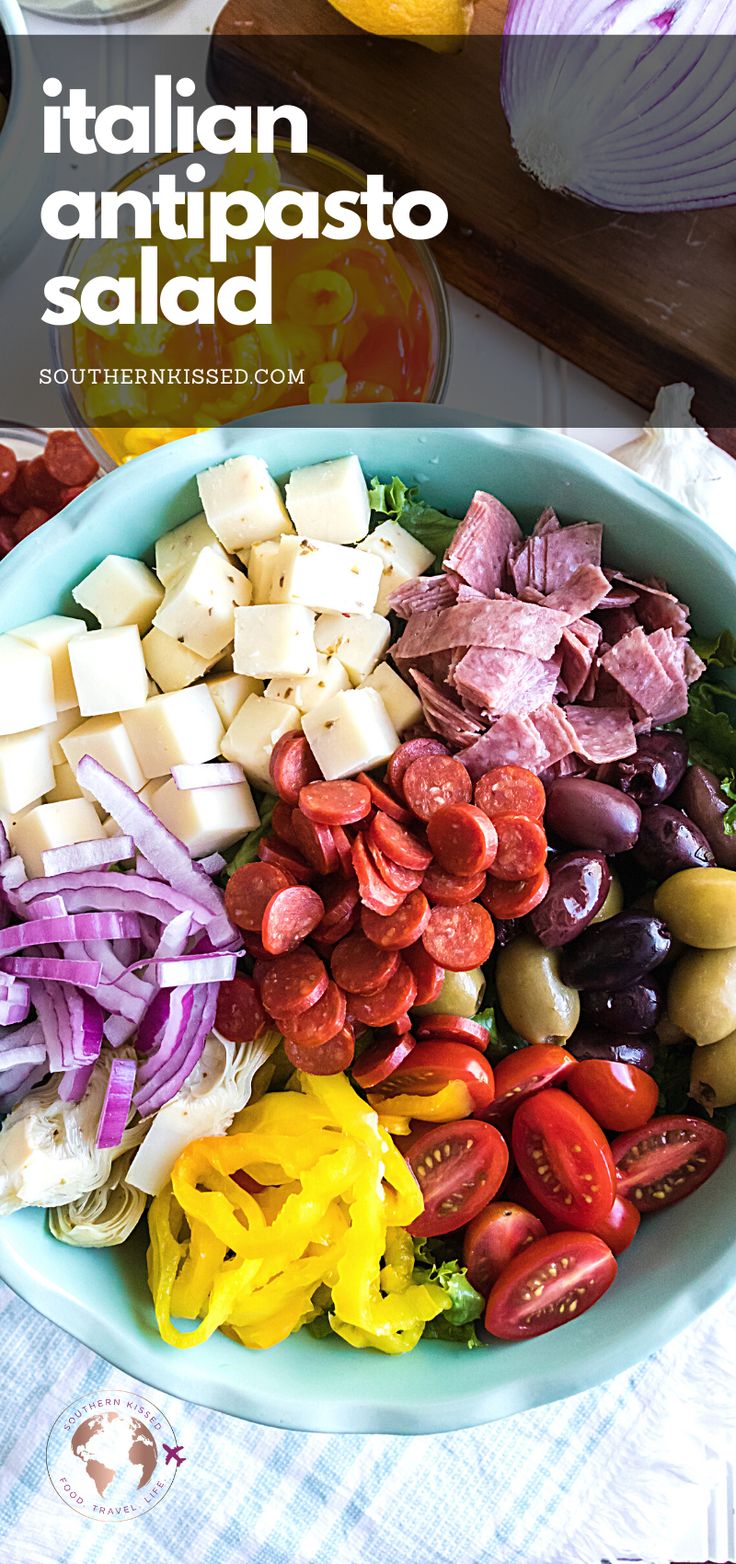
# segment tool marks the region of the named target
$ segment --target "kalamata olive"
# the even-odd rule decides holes
[[[655,1051],[652,1042],[647,1038],[597,1030],[593,1028],[579,1027],[565,1045],[577,1060],[600,1059],[632,1065],[648,1071],[654,1065]]]
[[[673,970],[668,987],[667,1010],[669,1019],[702,1047],[718,1042],[736,1029],[736,948],[707,950],[689,950],[679,960]]]
[[[562,983],[559,972],[559,954],[555,951],[546,949],[529,935],[523,934],[498,953],[496,968],[496,984],[501,1007],[510,1025],[529,1043],[563,1042],[575,1031],[580,1015],[580,1002],[577,990]]]
[[[641,1034],[651,1031],[659,1020],[663,1005],[661,989],[654,979],[646,979],[614,992],[598,990],[584,994],[581,1003],[582,1013],[587,1021],[611,1033]]]
[[[550,883],[545,898],[531,913],[529,921],[539,941],[548,948],[557,948],[569,943],[588,926],[604,904],[611,882],[611,873],[603,853],[584,851],[578,851],[557,856],[550,864]]]
[[[736,1103],[736,1031],[713,1044],[695,1049],[692,1060],[690,1084],[690,1095],[712,1114],[715,1109],[730,1106]]]
[[[676,790],[687,768],[688,746],[686,739],[677,732],[655,732],[640,739],[634,755],[616,763],[616,779],[620,789],[639,804],[642,809],[665,801]]]
[[[686,869],[668,878],[656,891],[654,901],[655,914],[664,919],[672,935],[686,944],[708,950],[736,947],[736,873],[722,867]]]
[[[667,927],[661,919],[643,912],[628,910],[601,924],[593,925],[561,952],[560,972],[563,982],[582,991],[601,989],[617,991],[638,981],[662,962],[669,952],[671,941]]]
[[[687,770],[677,794],[676,802],[697,825],[708,840],[718,866],[729,869],[736,869],[736,833],[728,835],[723,828],[723,817],[732,803],[722,791],[718,778],[710,771],[701,765],[692,765]]]
[[[612,873],[608,892],[602,906],[591,921],[596,922],[603,922],[616,915],[624,909],[624,894],[620,878],[616,873]]]
[[[609,785],[584,778],[568,777],[553,782],[548,789],[545,825],[570,845],[610,854],[626,852],[634,846],[639,832],[641,812],[637,803]]]
[[[707,839],[701,830],[679,810],[667,804],[658,804],[643,810],[638,840],[633,851],[637,860],[652,877],[660,881],[682,870],[692,868],[706,868],[714,864],[714,856]]]
[[[518,919],[494,919],[495,937],[495,947],[497,951],[506,947],[517,937],[522,930],[522,922]]]

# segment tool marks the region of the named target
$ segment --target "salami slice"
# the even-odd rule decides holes
[[[272,1016],[278,1018],[284,1032],[289,1032],[302,1014],[307,1013],[322,1001],[330,985],[325,965],[316,954],[308,948],[303,948],[279,957],[269,962],[260,985],[261,1000],[264,1006]]]
[[[538,776],[524,767],[511,764],[492,768],[479,778],[474,791],[474,803],[493,820],[500,815],[525,815],[532,819],[542,819],[546,805],[545,789]]]
[[[403,904],[404,896],[400,893],[392,890],[381,877],[370,857],[363,834],[359,832],[352,845],[352,862],[358,881],[361,900],[363,904],[377,914],[386,916],[394,912]]]
[[[357,780],[367,786],[370,792],[373,806],[397,821],[406,824],[410,824],[412,820],[411,813],[395,797],[384,784],[380,783],[365,772],[359,772]]]
[[[4,495],[14,482],[16,476],[18,464],[17,458],[12,448],[4,444],[0,444],[0,495]]]
[[[353,1079],[361,1089],[366,1090],[373,1088],[389,1077],[393,1072],[409,1055],[416,1045],[410,1031],[401,1035],[375,1043],[362,1054],[352,1070]]]
[[[538,875],[545,866],[547,843],[545,832],[539,822],[522,815],[497,816],[495,823],[498,837],[498,846],[495,858],[489,869],[489,874],[494,878],[510,882],[529,879]]]
[[[475,900],[482,892],[486,883],[486,876],[484,872],[471,876],[460,876],[451,873],[437,863],[432,863],[423,877],[422,889],[432,905],[458,906]]]
[[[49,434],[42,460],[54,480],[65,487],[74,487],[88,484],[96,475],[98,468],[97,460],[85,446],[77,433],[73,430],[56,430]]]
[[[324,914],[324,903],[314,888],[304,885],[295,885],[279,890],[271,897],[264,911],[261,933],[265,949],[271,955],[280,956],[294,950],[317,928]]]
[[[258,857],[263,862],[274,865],[282,870],[289,880],[301,883],[309,883],[314,879],[315,871],[306,862],[295,847],[277,837],[273,836],[261,840],[258,846]]]
[[[410,764],[418,758],[435,755],[447,755],[447,747],[440,740],[429,737],[420,737],[406,742],[399,747],[388,762],[387,775],[391,788],[399,797],[403,797],[403,777]]]
[[[338,856],[333,835],[330,827],[310,820],[299,809],[295,809],[292,818],[292,827],[299,851],[310,866],[319,874],[331,874],[338,868]]]
[[[420,938],[428,924],[430,916],[430,906],[422,891],[418,890],[411,893],[400,908],[388,916],[380,916],[364,905],[361,914],[361,924],[367,939],[384,951],[402,950],[414,944]]]
[[[432,861],[432,851],[401,824],[379,810],[371,821],[368,833],[370,842],[399,865],[408,869],[424,871]]]
[[[316,1075],[329,1075],[341,1073],[349,1068],[354,1058],[354,1035],[350,1025],[345,1025],[335,1036],[318,1045],[299,1044],[291,1039],[286,1039],[284,1043],[284,1051],[290,1063],[302,1073]]]
[[[469,1018],[452,1014],[436,1014],[423,1017],[417,1021],[415,1028],[417,1040],[446,1040],[462,1042],[486,1052],[489,1042],[489,1031],[479,1023]]]
[[[482,873],[490,867],[496,855],[498,844],[497,833],[493,823],[481,808],[469,803],[445,805],[433,814],[428,823],[428,841],[441,866],[451,873],[463,876],[470,876]]]
[[[483,965],[490,955],[494,942],[494,931],[492,919],[486,910],[475,901],[465,905],[454,907],[436,906],[432,908],[429,920],[422,936],[425,948],[430,956],[442,966],[452,971],[465,971]]]
[[[446,971],[428,954],[420,938],[414,945],[404,949],[403,959],[409,966],[413,974],[416,986],[415,1006],[424,1005],[437,999],[442,989]]]
[[[359,932],[350,935],[334,948],[331,965],[332,974],[336,982],[349,994],[370,994],[378,992],[386,986],[398,966],[399,958],[395,950],[381,949]]]
[[[351,1013],[358,1021],[362,1021],[369,1026],[384,1026],[393,1022],[408,1011],[414,1002],[416,993],[416,985],[410,969],[405,962],[399,961],[396,971],[384,989],[372,995],[352,995],[351,1000]]]
[[[225,907],[230,920],[240,928],[252,932],[260,933],[265,909],[271,898],[279,891],[286,889],[290,882],[283,868],[272,863],[254,862],[240,867],[230,877],[225,892]]]
[[[285,1038],[298,1045],[316,1047],[326,1043],[340,1032],[345,1025],[347,1006],[345,994],[334,981],[330,980],[317,1002],[298,1014],[293,1011],[282,1018],[281,1024]]]
[[[370,813],[371,805],[370,789],[357,781],[338,780],[334,781],[318,781],[308,784],[300,790],[299,807],[309,820],[326,825],[344,825],[357,823]]]
[[[461,761],[447,755],[435,755],[414,760],[408,767],[403,777],[403,789],[406,802],[418,818],[427,821],[436,810],[446,804],[469,802],[472,797],[472,785],[469,773]]]
[[[371,858],[387,886],[392,890],[405,895],[414,890],[418,889],[422,882],[423,875],[422,871],[404,868],[382,852],[369,839],[368,846]]]
[[[216,1030],[225,1038],[236,1043],[247,1043],[255,1040],[267,1027],[267,1017],[254,980],[250,977],[238,974],[231,981],[221,983],[218,995],[215,1024]]]
[[[273,784],[280,798],[288,804],[296,805],[302,787],[320,778],[320,772],[313,754],[304,736],[296,731],[288,731],[277,740],[270,757],[269,770]]]

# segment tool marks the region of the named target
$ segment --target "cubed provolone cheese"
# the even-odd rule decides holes
[[[168,779],[156,793],[156,813],[163,824],[187,846],[193,858],[201,858],[211,853],[226,850],[259,824],[259,815],[248,782],[224,786],[179,790],[173,779]]]
[[[54,786],[47,791],[44,801],[50,803],[85,797],[90,798],[89,793],[82,789],[77,782],[75,774],[71,766],[65,761],[54,767]]]
[[[129,736],[122,720],[118,715],[111,714],[90,719],[68,734],[61,741],[61,748],[66,760],[76,774],[80,761],[88,754],[107,770],[137,792],[143,787],[146,779],[139,764]]]
[[[378,612],[388,613],[390,595],[393,590],[425,573],[436,556],[395,521],[387,520],[375,529],[359,546],[360,550],[374,554],[381,559],[383,570],[376,607]]]
[[[134,624],[142,632],[150,626],[154,615],[164,595],[164,589],[152,570],[140,560],[112,554],[108,556],[72,590],[72,596],[79,605],[95,616],[103,628]]]
[[[337,657],[343,664],[353,684],[360,684],[373,669],[384,654],[390,640],[390,626],[387,619],[378,614],[365,615],[329,613],[320,615],[315,625],[315,643],[319,652]]]
[[[257,605],[238,609],[235,615],[235,637],[233,668],[235,672],[261,679],[284,676],[302,677],[316,671],[316,654],[314,640],[314,615],[309,609],[291,604]]]
[[[0,738],[0,809],[11,814],[42,798],[54,784],[54,773],[51,760],[48,736],[44,729],[37,729]]]
[[[155,814],[157,814],[156,799],[159,792],[165,784],[165,783],[171,779],[167,776],[161,776],[149,780],[139,793],[139,797],[144,804]]]
[[[153,626],[144,637],[142,643],[144,658],[148,672],[161,692],[167,693],[184,688],[203,676],[211,666],[211,660],[201,657],[177,640]]]
[[[49,615],[44,618],[14,629],[12,635],[25,643],[48,655],[51,661],[54,698],[57,713],[73,708],[77,703],[68,650],[70,639],[86,633],[87,627],[82,619],[64,615]]]
[[[219,752],[224,729],[209,691],[203,683],[186,689],[154,697],[137,711],[123,714],[123,721],[145,778],[152,779],[166,775],[175,764],[197,764],[214,758]]]
[[[249,552],[248,563],[248,574],[252,590],[252,600],[254,604],[264,604],[272,601],[272,585],[276,562],[279,556],[280,540],[269,540],[252,547]]]
[[[263,694],[263,684],[261,680],[245,675],[230,672],[211,675],[205,682],[224,727],[229,727],[246,698],[251,694]]]
[[[350,682],[347,671],[338,657],[317,656],[317,673],[301,679],[286,678],[272,679],[268,684],[264,693],[271,699],[285,700],[297,706],[302,713],[312,710],[341,690],[349,688]]]
[[[250,782],[260,788],[273,793],[274,789],[269,770],[270,757],[275,743],[285,732],[299,728],[301,719],[298,707],[287,702],[250,694],[244,703],[224,737],[221,748],[226,759],[241,764]]]
[[[381,662],[363,682],[363,687],[375,689],[381,697],[397,732],[401,735],[409,728],[420,721],[423,715],[423,709],[415,692],[395,671],[387,662]]]
[[[370,515],[367,486],[357,456],[351,455],[293,471],[286,487],[286,505],[298,533],[304,537],[340,544],[352,544],[365,537],[368,530]]]
[[[81,724],[81,717],[78,707],[74,706],[59,713],[55,721],[45,726],[45,731],[49,740],[52,765],[56,767],[66,762],[60,743],[61,738]]]
[[[41,804],[26,813],[16,822],[13,833],[13,850],[22,857],[30,879],[44,874],[42,853],[50,849],[103,838],[105,833],[94,806],[87,799],[73,799],[59,802]]]
[[[265,461],[259,457],[244,455],[229,460],[200,474],[197,479],[201,499],[209,525],[226,548],[231,551],[239,551],[291,530],[291,525],[279,488],[270,475]]]
[[[224,558],[226,554],[207,522],[205,515],[201,513],[159,538],[155,546],[155,562],[156,574],[166,589],[176,577],[191,566],[201,551],[209,547]]]
[[[282,541],[272,591],[279,590],[288,603],[301,604],[318,612],[335,612],[369,614],[374,610],[381,580],[382,566],[377,556],[342,545],[305,539],[287,538]]]
[[[236,607],[248,604],[251,599],[251,584],[239,566],[207,547],[197,557],[190,567],[170,585],[154,620],[154,626],[208,660],[213,660],[233,638],[234,614]]]
[[[144,705],[148,696],[148,681],[139,632],[136,626],[123,626],[111,629],[94,631],[70,641],[69,650],[78,706],[82,716],[94,716],[129,710]]]
[[[398,735],[378,691],[362,688],[342,692],[303,717],[303,730],[324,777],[329,780],[353,775],[362,770],[368,770],[387,761],[399,743]]]
[[[0,735],[8,735],[47,725],[53,722],[56,717],[51,659],[48,654],[10,635],[0,635]]]

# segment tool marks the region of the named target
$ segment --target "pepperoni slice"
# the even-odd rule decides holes
[[[354,1066],[352,1071],[353,1079],[360,1088],[366,1090],[373,1088],[389,1077],[409,1055],[415,1046],[415,1041],[410,1032],[406,1031],[403,1035],[377,1042],[365,1051]]]
[[[425,948],[431,957],[444,967],[452,971],[465,971],[483,965],[490,955],[494,942],[494,931],[492,919],[486,910],[476,902],[456,907],[436,906],[432,908],[428,924],[422,936]]]
[[[301,1013],[291,1012],[281,1020],[283,1035],[297,1045],[317,1047],[326,1043],[340,1032],[345,1025],[347,1006],[345,994],[334,981],[329,980],[318,1001]]]
[[[277,837],[273,836],[261,840],[258,846],[258,857],[262,861],[280,868],[288,878],[301,883],[310,883],[314,877],[314,871],[301,856],[295,847]]]
[[[404,896],[400,893],[392,890],[381,877],[369,855],[363,834],[359,832],[352,845],[352,863],[357,876],[361,900],[365,906],[381,916],[387,916],[396,911],[403,904]]]
[[[417,759],[434,755],[447,755],[447,747],[438,739],[426,736],[415,738],[404,743],[395,751],[387,765],[387,778],[392,789],[399,797],[403,797],[403,778],[410,764]]]
[[[349,916],[322,936],[317,930],[312,936],[312,943],[325,960],[331,961],[333,950],[339,943],[353,933],[357,925],[357,915],[355,911]]]
[[[414,976],[417,990],[414,1004],[419,1005],[430,1003],[439,997],[444,981],[445,975],[444,968],[432,959],[425,949],[421,939],[404,950],[403,958],[410,968]]]
[[[389,816],[379,810],[371,821],[368,832],[369,840],[383,853],[405,868],[424,871],[432,861],[432,852],[416,837]]]
[[[279,956],[294,950],[317,928],[324,914],[324,903],[315,890],[305,885],[296,885],[279,890],[271,897],[264,911],[261,934],[265,949],[270,955]]]
[[[430,914],[429,903],[422,891],[418,890],[411,893],[401,907],[388,916],[379,915],[364,905],[361,914],[361,922],[364,933],[371,942],[383,950],[402,950],[414,944],[422,935],[429,922]]]
[[[385,1040],[390,1036],[400,1036],[411,1030],[411,1018],[406,1012],[396,1020],[383,1029],[381,1034],[377,1034],[377,1041]]]
[[[506,882],[496,879],[489,879],[481,897],[482,903],[496,919],[517,919],[531,911],[543,901],[549,887],[549,874],[545,866],[536,876],[525,880]]]
[[[57,430],[48,435],[43,460],[51,476],[57,483],[66,487],[74,487],[88,484],[96,475],[98,468],[97,460],[85,446],[77,433],[73,430]]]
[[[486,1052],[489,1042],[489,1031],[479,1023],[469,1018],[452,1014],[435,1014],[418,1019],[415,1026],[417,1040],[432,1039],[462,1042]]]
[[[243,931],[241,937],[243,946],[247,954],[251,956],[254,960],[268,959],[268,953],[267,953],[260,934],[256,932]]]
[[[547,850],[547,839],[543,828],[538,822],[523,815],[506,815],[496,817],[495,825],[498,836],[498,847],[495,859],[489,870],[490,876],[503,881],[512,882],[536,877],[545,866]]]
[[[493,821],[500,815],[524,815],[532,819],[542,819],[546,805],[546,795],[544,786],[537,775],[526,768],[518,765],[510,764],[492,768],[479,779],[475,786],[474,801]]]
[[[49,472],[43,456],[38,456],[29,461],[25,474],[25,480],[27,491],[33,503],[49,510],[54,509],[58,502],[60,488],[59,484]]]
[[[225,909],[231,921],[244,930],[260,933],[265,910],[271,898],[278,892],[286,889],[290,882],[283,868],[272,863],[254,862],[240,867],[231,875],[225,890]]]
[[[341,1073],[349,1068],[354,1058],[354,1034],[350,1025],[345,1025],[334,1037],[319,1045],[300,1044],[288,1038],[284,1043],[284,1051],[290,1063],[302,1073],[316,1075],[329,1075]]]
[[[16,541],[20,541],[37,530],[49,520],[50,512],[46,509],[36,506],[31,506],[24,510],[15,523],[14,532]]]
[[[404,807],[384,785],[365,772],[359,772],[357,780],[369,788],[373,806],[400,823],[410,824],[412,820],[411,812]]]
[[[416,987],[412,972],[406,963],[400,960],[394,973],[386,987],[377,993],[356,995],[351,996],[351,1014],[358,1020],[369,1026],[385,1026],[397,1020],[409,1010],[415,1001]]]
[[[4,444],[0,444],[0,495],[4,495],[14,482],[17,473],[18,463],[16,455],[12,448]]]
[[[238,974],[231,981],[221,983],[218,995],[215,1024],[216,1030],[225,1038],[236,1043],[247,1043],[255,1040],[267,1026],[267,1017],[254,980],[250,977]]]
[[[304,736],[297,731],[288,731],[276,741],[271,754],[269,768],[271,779],[280,798],[287,803],[297,805],[301,788],[320,777],[320,772],[313,754]]]
[[[349,917],[357,907],[359,902],[359,892],[356,880],[351,876],[348,880],[338,875],[322,883],[320,892],[325,908],[322,920],[316,932],[321,938]]]
[[[463,876],[470,876],[482,873],[493,863],[497,851],[498,841],[496,829],[489,817],[478,806],[469,803],[446,805],[435,812],[428,823],[427,833],[429,842],[441,866],[451,873]]]
[[[413,760],[403,776],[403,792],[407,803],[418,818],[428,821],[433,813],[443,805],[468,802],[472,796],[472,783],[466,768],[459,760],[448,755],[434,755]]]
[[[281,956],[269,962],[260,985],[262,1003],[271,1015],[278,1018],[284,1030],[291,1029],[301,1015],[308,1012],[321,1002],[330,986],[326,969],[319,957],[310,948],[305,947]]]
[[[476,899],[483,891],[486,881],[485,872],[471,876],[461,876],[450,873],[437,863],[432,863],[422,879],[422,888],[432,905],[458,906]]]
[[[26,472],[29,465],[28,460],[18,460],[14,479],[3,495],[3,510],[18,517],[31,503],[31,499],[26,482]]]
[[[309,865],[320,874],[330,874],[338,868],[338,856],[333,835],[330,827],[310,820],[299,809],[295,809],[292,816],[292,826],[298,849]]]
[[[282,841],[292,846],[296,846],[296,841],[293,832],[292,821],[293,807],[279,798],[274,807],[271,819],[271,827],[272,833],[279,837]]]
[[[342,941],[333,952],[331,965],[333,978],[349,994],[373,994],[385,988],[398,966],[399,958],[395,951],[381,949],[358,931]]]
[[[413,870],[402,867],[376,847],[369,839],[368,848],[371,858],[379,872],[381,877],[391,890],[406,895],[411,891],[418,889],[422,882],[423,875],[421,870]]]
[[[372,806],[370,790],[360,782],[347,780],[313,782],[302,788],[299,797],[299,807],[309,820],[328,825],[343,825],[357,823],[369,813]]]
[[[339,862],[339,866],[342,873],[346,877],[352,875],[352,844],[343,826],[338,824],[330,827]]]

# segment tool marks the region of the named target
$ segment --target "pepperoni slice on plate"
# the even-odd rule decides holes
[[[422,1017],[416,1021],[415,1030],[417,1039],[447,1040],[463,1042],[485,1052],[489,1042],[489,1031],[479,1023],[469,1018],[452,1014],[438,1014]]]
[[[537,876],[545,866],[547,850],[547,839],[543,828],[538,822],[523,815],[506,815],[496,817],[495,824],[498,836],[498,850],[489,870],[491,876],[502,881],[513,882]]]
[[[406,1012],[395,1021],[387,1025],[377,1036],[377,1041],[385,1040],[390,1036],[400,1036],[411,1030],[411,1018]]]
[[[385,987],[397,968],[399,959],[397,952],[379,948],[359,932],[355,932],[335,947],[331,961],[332,974],[338,984],[349,994],[370,994],[379,991]]]
[[[4,495],[14,482],[16,476],[18,464],[17,458],[12,448],[4,444],[0,444],[0,495]]]
[[[306,739],[300,732],[293,730],[282,735],[276,742],[271,754],[269,766],[270,775],[279,797],[291,805],[297,805],[301,788],[320,778],[320,770]]]
[[[476,899],[483,891],[486,881],[485,872],[471,876],[460,876],[449,872],[437,863],[432,863],[425,873],[422,882],[422,888],[432,905],[458,906]]]
[[[264,914],[269,901],[276,893],[287,888],[290,882],[283,868],[272,863],[256,862],[239,867],[230,877],[225,892],[225,909],[231,921],[244,930],[260,933]]]
[[[314,877],[314,871],[294,847],[276,836],[262,838],[258,846],[258,856],[261,861],[274,865],[282,870],[287,878],[302,883],[310,883]]]
[[[302,788],[299,797],[299,807],[309,820],[328,825],[344,825],[356,823],[369,814],[371,807],[370,790],[360,782],[347,780],[313,782]]]
[[[221,983],[218,995],[215,1028],[224,1038],[237,1043],[246,1043],[255,1040],[267,1026],[267,1017],[254,980],[250,977],[238,974],[231,981]]]
[[[271,831],[285,843],[296,846],[296,842],[293,834],[292,819],[293,807],[279,798],[274,807],[271,819]]]
[[[432,908],[429,920],[422,936],[425,948],[433,959],[447,969],[454,971],[465,971],[483,965],[490,955],[494,942],[494,929],[492,919],[486,910],[476,902],[456,907],[436,906]]]
[[[380,851],[405,868],[422,871],[426,869],[432,860],[432,852],[416,837],[389,816],[379,811],[371,821],[368,832],[369,840]]]
[[[260,934],[256,932],[248,931],[242,931],[241,940],[246,953],[256,960],[268,958],[268,953],[267,953]]]
[[[351,1014],[358,1020],[369,1026],[385,1026],[397,1020],[409,1010],[415,1001],[416,985],[410,969],[406,963],[400,960],[395,972],[386,987],[376,994],[351,995]]]
[[[324,903],[325,912],[317,932],[320,938],[350,916],[359,903],[359,891],[356,879],[351,875],[350,879],[336,876],[322,884],[320,892]]]
[[[300,1044],[290,1039],[285,1039],[284,1051],[290,1063],[304,1074],[329,1075],[341,1073],[349,1068],[354,1058],[354,1034],[350,1025],[344,1025],[336,1035],[319,1045]]]
[[[447,747],[438,739],[430,737],[419,737],[402,744],[394,753],[387,765],[387,778],[392,789],[399,797],[403,796],[403,778],[410,764],[419,758],[435,755],[447,755]]]
[[[270,961],[262,977],[260,988],[262,1002],[271,1015],[279,1018],[284,1029],[292,1026],[303,1013],[307,1013],[321,1001],[330,986],[325,965],[314,952],[305,947]]]
[[[14,531],[16,541],[20,541],[24,538],[29,536],[48,521],[51,511],[38,506],[31,506],[24,510],[18,518],[15,524]]]
[[[261,934],[265,949],[270,955],[278,956],[294,950],[317,928],[324,914],[324,903],[315,890],[305,885],[295,885],[279,890],[271,897],[264,911]]]
[[[295,809],[292,818],[292,827],[298,849],[307,862],[318,874],[330,874],[338,868],[338,855],[333,834],[329,826],[308,819],[299,809]]]
[[[361,899],[364,905],[379,915],[386,916],[394,912],[403,904],[404,898],[403,894],[392,890],[381,877],[370,857],[363,834],[359,832],[352,844],[352,862],[358,881]]]
[[[347,1006],[345,994],[334,981],[330,980],[318,1000],[307,1009],[299,1013],[292,1011],[281,1019],[282,1030],[286,1038],[301,1046],[317,1047],[326,1043],[340,1032],[345,1025]]]
[[[445,975],[445,969],[429,955],[420,938],[416,943],[404,950],[403,958],[410,968],[414,976],[417,989],[415,1000],[416,1005],[428,1004],[438,998],[443,986]]]
[[[338,858],[340,870],[344,876],[350,876],[352,872],[352,844],[343,825],[336,824],[330,828]]]
[[[448,804],[436,811],[429,820],[427,830],[429,843],[440,865],[450,873],[467,876],[483,873],[493,862],[497,852],[498,840],[494,824],[482,810],[473,804]]]
[[[542,819],[546,805],[546,794],[544,786],[537,775],[523,766],[511,764],[493,768],[484,774],[475,785],[474,802],[493,820],[502,815],[525,815],[532,819]]]
[[[544,900],[549,887],[549,874],[545,866],[537,875],[529,879],[507,882],[496,879],[489,879],[481,897],[483,904],[495,918],[503,920],[520,918],[530,912]]]
[[[410,824],[412,820],[411,813],[395,797],[384,784],[380,783],[365,772],[359,772],[357,780],[368,787],[371,795],[372,805],[398,822]]]
[[[25,474],[25,480],[27,491],[34,504],[50,510],[57,506],[59,497],[60,485],[50,473],[44,458],[41,454],[29,461]]]
[[[88,484],[96,475],[98,468],[97,460],[87,448],[74,430],[56,430],[49,434],[43,456],[43,460],[52,478],[65,487],[74,487]]]
[[[427,822],[437,809],[447,804],[469,802],[472,797],[472,782],[465,766],[456,758],[445,755],[434,755],[413,761],[403,776],[403,792],[407,803],[417,817]]]
[[[408,869],[397,863],[378,848],[371,842],[369,836],[368,845],[370,856],[381,877],[390,889],[404,895],[421,887],[423,871]]]
[[[352,1070],[353,1079],[359,1087],[365,1090],[373,1088],[389,1077],[393,1072],[409,1055],[415,1047],[415,1042],[410,1032],[406,1031],[403,1035],[377,1042],[371,1046],[362,1054]]]
[[[361,922],[364,933],[371,942],[383,950],[402,950],[414,944],[420,938],[428,924],[430,916],[430,906],[422,891],[418,890],[411,893],[400,908],[388,915],[379,915],[365,905],[361,912]]]

